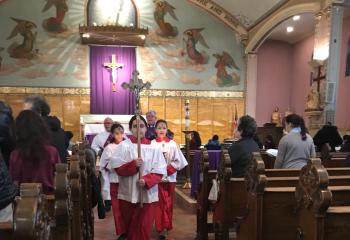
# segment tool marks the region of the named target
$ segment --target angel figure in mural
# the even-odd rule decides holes
[[[224,87],[231,86],[239,84],[240,78],[235,72],[230,73],[229,74],[225,67],[232,69],[240,70],[233,58],[230,54],[223,50],[222,54],[217,53],[212,55],[217,59],[217,60],[215,64],[215,68],[217,68],[216,79],[216,84],[220,87]]]
[[[65,15],[68,10],[67,0],[47,0],[46,4],[42,10],[42,12],[46,12],[54,6],[56,9],[56,17],[51,17],[47,19],[44,20],[42,24],[43,27],[46,31],[55,33],[59,33],[63,32],[67,30],[67,27],[63,22]]]
[[[2,63],[3,59],[1,55],[0,56],[0,73],[2,68]],[[1,53],[4,49],[3,47],[0,47],[0,55]]]
[[[156,22],[159,27],[156,32],[158,36],[165,37],[174,37],[178,35],[178,32],[177,27],[173,26],[169,23],[165,21],[165,17],[168,12],[169,14],[173,19],[178,20],[178,19],[175,13],[175,7],[174,7],[166,1],[162,0],[154,0],[155,6],[154,14],[154,18]]]
[[[197,28],[195,29],[188,29],[184,31],[184,36],[183,40],[186,45],[186,51],[189,58],[194,64],[204,64],[208,63],[209,57],[206,53],[205,51],[199,52],[197,49],[197,44],[198,42],[202,45],[207,48],[209,48],[209,47],[201,33],[204,29],[205,28]],[[183,54],[184,56],[184,51]]]
[[[23,58],[32,59],[36,54],[34,50],[34,46],[36,38],[37,32],[33,32],[33,28],[37,28],[36,24],[30,21],[26,20],[19,19],[11,17],[11,19],[15,21],[17,24],[7,39],[8,40],[13,38],[19,34],[23,37],[23,42],[19,46],[19,44],[15,42],[11,44],[8,48],[8,52],[11,57],[16,58]]]

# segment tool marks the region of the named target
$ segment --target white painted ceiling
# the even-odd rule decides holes
[[[261,18],[267,14],[273,9],[286,1],[287,0],[212,0],[221,6],[236,17],[244,26],[248,27],[252,25],[256,22]]]
[[[268,37],[268,39],[273,40],[277,40],[287,42],[291,44],[294,44],[313,34],[314,32],[315,25],[314,18],[314,14],[309,13],[305,13],[300,15],[300,19],[298,21],[294,21],[291,17],[283,22],[277,26],[273,30]],[[288,34],[286,30],[288,26],[290,26],[294,27],[294,31],[289,33]]]

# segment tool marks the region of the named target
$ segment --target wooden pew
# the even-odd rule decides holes
[[[23,183],[20,187],[20,196],[16,198],[15,202],[14,215],[13,223],[0,224],[0,239],[26,240],[33,240],[50,239],[50,227],[48,214],[45,210],[44,202],[42,192],[42,188],[41,184],[33,183]]]
[[[348,239],[350,238],[350,230],[348,225],[350,218],[349,184],[345,187],[339,186],[337,192],[342,190],[348,195],[337,197],[334,190],[332,195],[332,189],[329,185],[329,177],[326,169],[322,166],[320,161],[314,161],[312,165],[310,164],[305,168],[303,168],[298,186],[297,186],[295,195],[297,206],[298,222],[297,235],[297,239],[312,240],[316,240],[320,239],[325,240]]]
[[[331,152],[331,147],[328,145],[330,144],[324,144],[324,145],[321,150],[320,155],[320,157],[322,161],[323,166],[327,168],[334,167],[349,167],[350,159],[350,153],[348,152]]]
[[[249,172],[252,176],[247,178],[248,191],[247,214],[242,220],[238,234],[237,239],[257,239],[262,240],[267,239],[271,240],[284,239],[296,239],[297,219],[298,221],[295,210],[295,182],[288,179],[289,178],[279,180],[289,182],[290,187],[280,187],[276,186],[272,187],[268,186],[269,179],[263,172],[265,171],[260,167],[264,166],[262,162],[258,164],[258,169]],[[329,188],[333,190],[334,200],[334,204],[343,205],[350,200],[350,187],[332,186]],[[343,178],[339,176],[332,181],[329,177],[330,185],[340,184],[344,183],[349,184],[348,175]],[[320,159],[313,159],[303,168],[307,168],[318,162],[320,164]],[[301,171],[300,179],[305,178],[305,172]],[[283,186],[288,186],[288,183],[283,183]]]
[[[266,187],[281,187],[296,186],[299,181],[300,169],[265,169],[264,163],[259,153],[254,153],[252,163],[249,168],[246,178],[232,178],[230,168],[226,169],[226,175],[221,183],[221,189],[228,189],[221,191],[226,195],[220,199],[218,209],[225,213],[221,222],[216,223],[218,226],[216,234],[218,239],[228,239],[229,229],[235,226],[247,213],[246,207],[247,203],[247,188],[252,189],[256,187],[253,185],[261,180],[257,179],[263,175],[269,179],[266,183]],[[333,169],[328,169],[331,175],[330,178],[332,185],[338,185],[345,184],[350,185],[350,168],[335,168]]]

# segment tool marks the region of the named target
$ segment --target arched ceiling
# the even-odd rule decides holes
[[[272,11],[289,0],[230,0],[213,0],[213,2],[217,3],[234,16],[246,27],[248,28],[253,25]]]

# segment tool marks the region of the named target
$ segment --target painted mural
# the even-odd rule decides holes
[[[236,34],[214,17],[187,1],[171,0],[137,0],[136,3],[139,10],[140,25],[150,28],[145,47],[138,48],[137,62],[141,77],[145,80],[152,82],[154,89],[219,90],[235,90],[240,91],[244,89],[245,75],[246,70],[243,45]],[[79,43],[78,25],[85,22],[85,0],[26,0],[26,5],[32,8],[25,7],[22,0],[10,0],[0,5],[0,28],[2,33],[0,39],[0,86],[89,87],[89,54],[88,47]],[[128,1],[123,0],[121,6]]]

